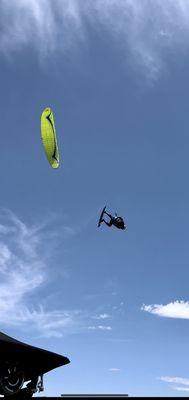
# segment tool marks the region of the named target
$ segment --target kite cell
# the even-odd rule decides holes
[[[46,156],[52,168],[58,168],[59,166],[59,152],[57,142],[55,124],[54,120],[53,113],[50,107],[46,108],[45,108],[41,115],[41,136]]]

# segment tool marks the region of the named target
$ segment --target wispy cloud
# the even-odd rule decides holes
[[[189,378],[176,377],[170,376],[163,376],[159,378],[157,378],[164,382],[170,383],[173,384],[184,385],[182,386],[172,386],[172,388],[173,390],[182,391],[188,392],[189,390]]]
[[[48,271],[49,273],[48,261],[44,247],[44,242],[48,235],[48,230],[44,231],[44,225],[39,226],[28,226],[10,211],[5,210],[1,210],[0,215],[0,316],[0,322],[1,326],[14,326],[27,328],[29,322],[30,330],[36,331],[44,336],[60,336],[68,330],[66,329],[71,329],[80,317],[79,311],[75,310],[68,311],[64,310],[50,310],[41,303],[36,300],[36,291],[41,289],[48,281]]]
[[[185,0],[102,0],[29,0],[1,0],[0,7],[0,25],[1,29],[0,50],[5,54],[21,50],[31,45],[43,56],[53,52],[72,48],[79,43],[88,40],[87,28],[89,24],[99,31],[103,28],[103,34],[108,33],[123,53],[133,61],[132,66],[137,66],[151,78],[156,78],[165,64],[169,50],[178,51],[189,48],[189,3]]]
[[[177,301],[172,302],[165,305],[160,304],[148,305],[143,305],[140,309],[149,313],[157,315],[163,317],[172,318],[189,319],[189,302],[181,300],[182,301],[177,300]]]
[[[110,318],[111,316],[110,315],[106,313],[102,313],[102,314],[95,316],[93,318],[98,320]]]
[[[121,370],[118,368],[109,368],[109,371],[112,372],[119,372]]]
[[[112,327],[110,326],[103,325],[100,325],[96,326],[88,326],[88,329],[91,330],[102,330],[107,331],[108,329],[108,331],[112,330]]]
[[[122,301],[118,304],[113,306],[112,308],[115,312],[115,310],[120,313],[123,313],[124,311],[124,307],[123,309],[124,305],[124,302]]]
[[[189,392],[189,386],[188,388],[186,387],[173,387],[174,390],[181,391]]]
[[[162,381],[169,383],[173,383],[180,384],[184,385],[189,386],[189,378],[176,377],[168,376],[163,376],[159,378]]]

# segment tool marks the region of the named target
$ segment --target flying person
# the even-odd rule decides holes
[[[126,226],[122,217],[118,216],[115,212],[115,215],[113,216],[104,210],[107,208],[105,206],[101,214],[98,225],[99,227],[103,221],[108,227],[111,227],[113,224],[116,228],[124,230],[126,229]],[[105,213],[110,219],[111,220],[107,221],[103,218],[104,216]]]

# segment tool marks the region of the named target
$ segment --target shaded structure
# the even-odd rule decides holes
[[[31,398],[35,392],[44,390],[43,385],[43,375],[48,372],[58,367],[68,364],[71,361],[66,357],[53,352],[32,346],[17,340],[1,332],[0,333],[0,394],[4,395],[7,398],[22,398]],[[27,387],[22,389],[24,382],[28,382]]]

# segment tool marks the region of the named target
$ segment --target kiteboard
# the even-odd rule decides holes
[[[100,226],[102,221],[103,217],[106,207],[107,206],[105,206],[102,211],[98,222],[98,228]]]

